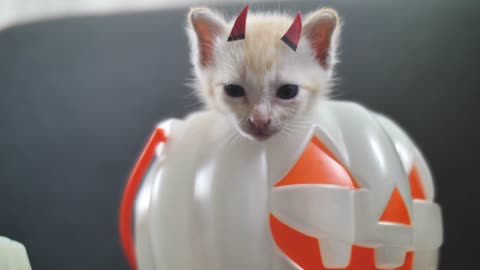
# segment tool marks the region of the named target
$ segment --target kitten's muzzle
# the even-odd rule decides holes
[[[261,141],[265,140],[269,138],[274,134],[267,129],[257,129],[255,130],[254,130],[250,133],[252,137],[256,140]]]
[[[270,124],[271,123],[271,119],[269,118],[257,117],[253,116],[248,119],[248,123],[249,122],[251,128],[254,129],[263,129],[267,128]]]
[[[272,136],[275,132],[274,130],[270,128],[270,124],[271,120],[269,120],[261,125],[261,127],[257,126],[256,124],[249,120],[249,122],[248,133],[257,140],[261,141],[267,139]]]

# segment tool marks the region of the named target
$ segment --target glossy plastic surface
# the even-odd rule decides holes
[[[156,156],[150,159],[149,169],[142,175],[142,184],[137,194],[134,222],[135,250],[139,269],[216,270],[242,270],[345,269],[372,270],[377,269],[436,270],[438,249],[442,242],[442,224],[440,207],[434,202],[433,181],[425,160],[407,135],[392,121],[353,103],[325,101],[314,114],[312,124],[289,135],[277,135],[262,143],[248,140],[230,141],[231,127],[223,117],[212,112],[195,113],[184,120],[167,120],[158,127],[169,139],[156,145]]]
[[[5,237],[0,237],[0,269],[5,270],[30,270],[32,269],[30,265],[27,253],[25,247],[20,243],[9,239]]]

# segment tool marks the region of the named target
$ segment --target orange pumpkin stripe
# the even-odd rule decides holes
[[[119,219],[119,224],[120,240],[125,256],[133,269],[137,268],[134,245],[134,241],[132,223],[134,202],[139,188],[154,156],[156,146],[161,142],[165,142],[167,138],[163,129],[157,128],[152,135],[142,153],[138,159],[131,173],[123,194],[120,210]]]

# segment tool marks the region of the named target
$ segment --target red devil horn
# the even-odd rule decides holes
[[[249,5],[247,4],[238,16],[234,24],[230,34],[227,41],[233,41],[245,39],[246,20],[248,11]]]
[[[297,46],[301,36],[302,26],[302,24],[300,12],[298,12],[292,24],[288,30],[281,39],[281,40],[293,50],[296,51]]]

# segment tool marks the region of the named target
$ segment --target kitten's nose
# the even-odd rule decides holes
[[[257,114],[253,114],[248,120],[251,126],[257,128],[264,128],[268,127],[271,122],[271,120],[268,116],[264,116]]]
[[[271,122],[270,113],[270,107],[266,104],[258,104],[253,107],[253,108],[250,114],[250,116],[248,120],[251,127],[258,129],[263,129],[267,127],[268,127]]]

